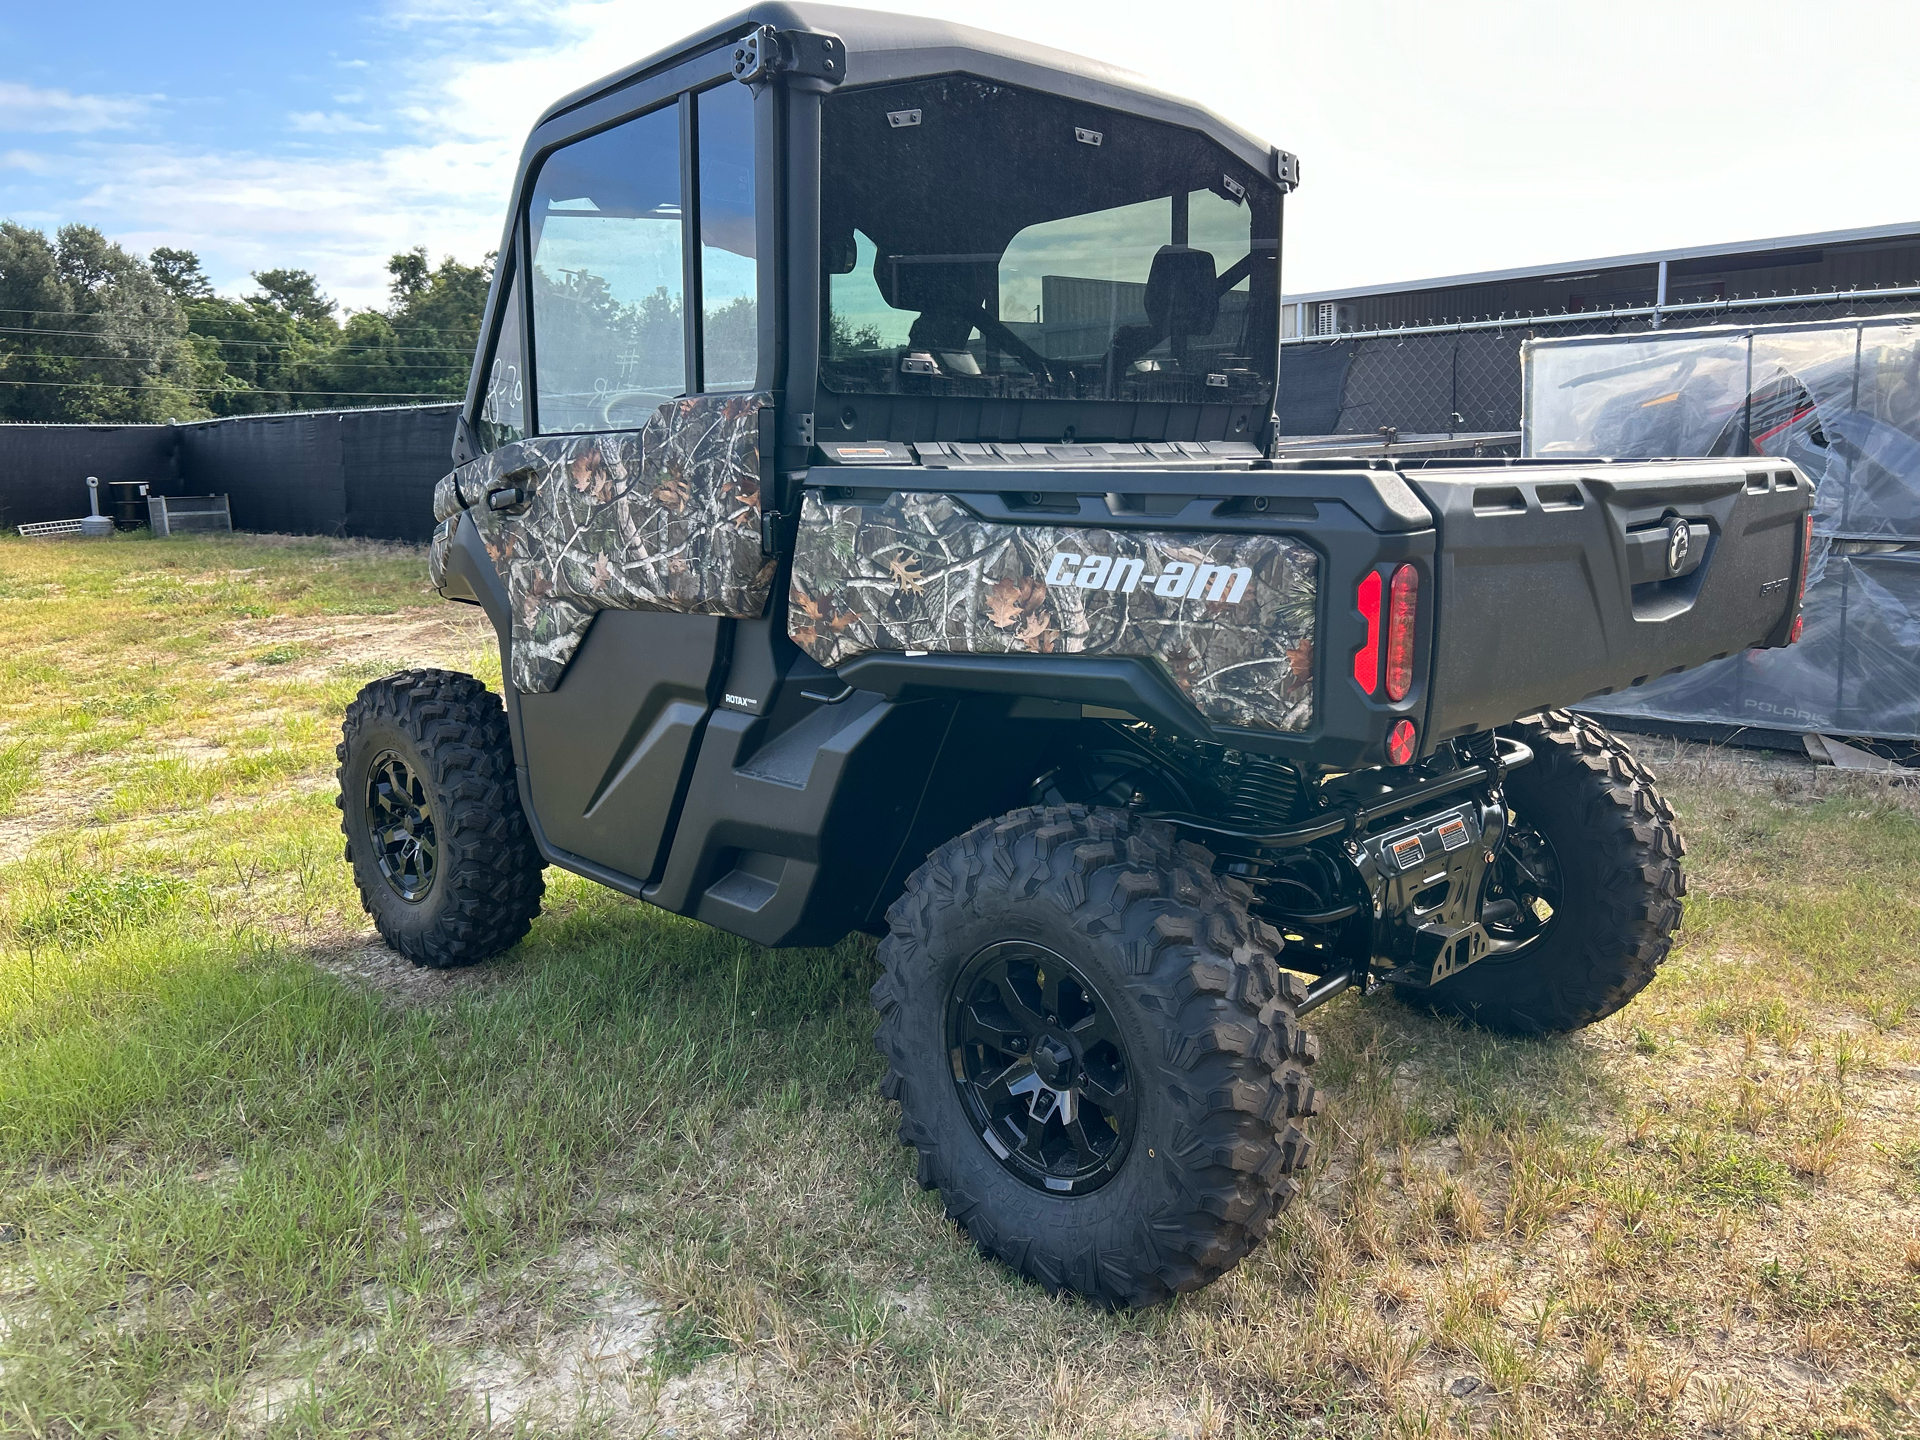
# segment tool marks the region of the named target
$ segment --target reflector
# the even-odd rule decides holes
[[[1382,582],[1378,571],[1369,571],[1359,584],[1355,604],[1367,622],[1367,637],[1363,646],[1354,656],[1353,673],[1356,683],[1370,696],[1377,691],[1379,680],[1380,617]]]
[[[1411,720],[1403,719],[1395,723],[1389,734],[1387,744],[1388,757],[1391,764],[1398,766],[1410,763],[1414,756],[1416,736],[1415,726]]]

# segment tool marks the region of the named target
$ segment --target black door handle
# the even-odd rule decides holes
[[[533,497],[531,488],[523,483],[536,477],[539,472],[538,465],[527,464],[516,468],[499,477],[486,492],[487,509],[497,513],[515,513],[525,508]]]

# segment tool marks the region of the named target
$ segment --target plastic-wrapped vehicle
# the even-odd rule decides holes
[[[1650,980],[1680,919],[1682,846],[1668,805],[1621,742],[1556,706],[1793,634],[1804,567],[1808,486],[1781,460],[1551,464],[1274,461],[1282,201],[1298,179],[1294,157],[1108,66],[967,29],[858,11],[762,5],[557,102],[527,140],[430,563],[442,595],[484,607],[500,636],[505,696],[449,672],[409,672],[371,684],[348,712],[339,766],[347,850],[368,910],[395,949],[428,966],[485,960],[527,932],[548,863],[772,947],[880,934],[877,1039],[921,1176],[981,1247],[1046,1285],[1108,1304],[1148,1304],[1220,1276],[1263,1236],[1307,1161],[1316,1046],[1300,1017],[1349,986],[1513,1031],[1563,1031],[1610,1014]]]

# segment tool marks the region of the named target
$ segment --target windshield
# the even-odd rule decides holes
[[[822,379],[835,392],[1130,401],[1263,402],[1272,385],[1276,350],[1277,191],[1257,172],[1199,133],[1068,100],[959,75],[831,95],[824,103]]]

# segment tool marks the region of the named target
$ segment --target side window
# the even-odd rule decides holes
[[[757,380],[758,337],[755,198],[753,156],[753,94],[744,86],[730,83],[697,95],[697,150],[703,337],[703,389],[710,391],[751,389]]]
[[[506,292],[505,309],[489,366],[479,417],[479,442],[482,449],[489,452],[526,435],[521,300],[521,291],[517,269]]]
[[[640,428],[658,406],[685,392],[684,297],[678,108],[671,105],[560,148],[542,163],[529,202],[537,424],[542,434]]]

